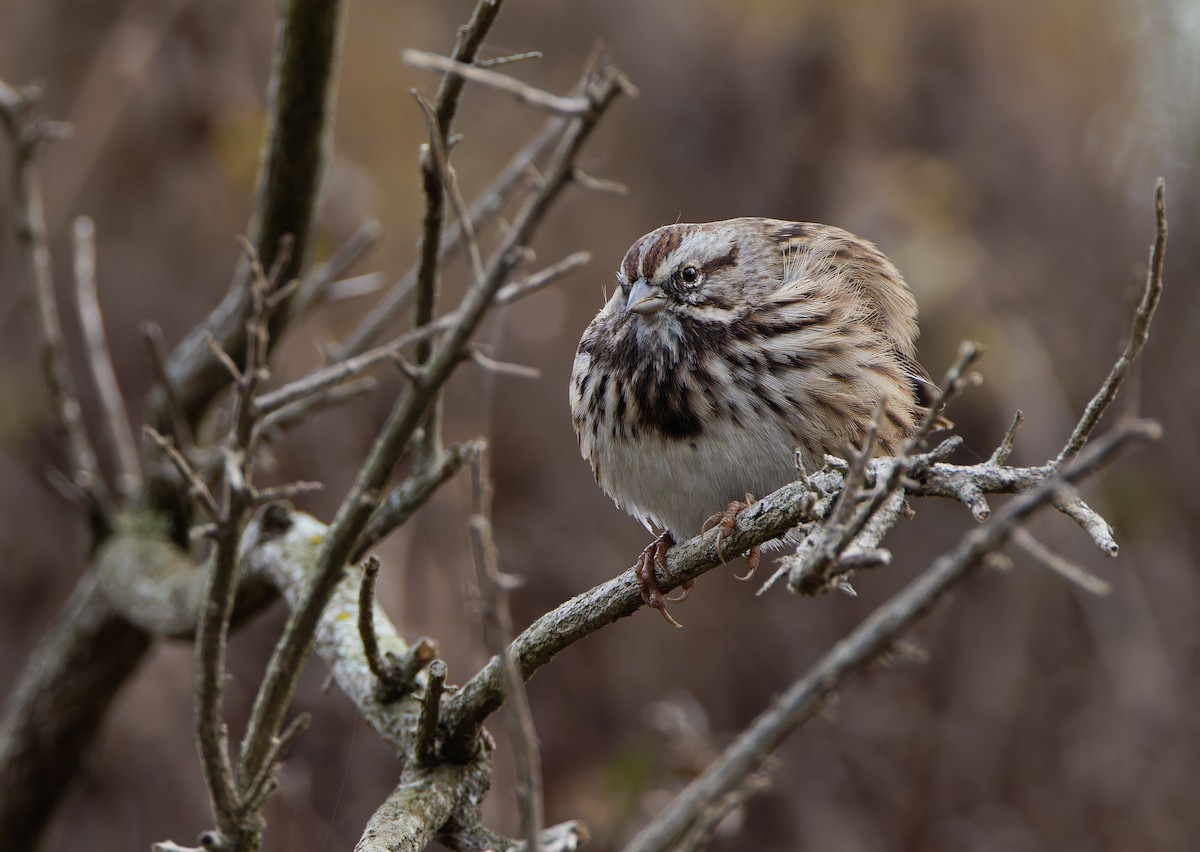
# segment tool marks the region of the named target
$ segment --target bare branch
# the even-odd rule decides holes
[[[506,838],[477,823],[467,826],[459,825],[453,819],[448,827],[440,833],[438,839],[443,845],[456,852],[495,852],[500,849],[506,852],[523,852],[528,849],[527,843]],[[543,830],[537,837],[541,852],[574,852],[590,840],[590,832],[581,821],[570,821]]]
[[[471,223],[477,231],[496,214],[516,191],[525,184],[529,167],[559,135],[565,125],[563,118],[549,119],[538,134],[518,152],[493,181],[469,207]],[[385,327],[397,317],[415,288],[418,276],[418,267],[414,266],[394,285],[380,302],[360,323],[341,346],[330,353],[330,359],[335,362],[361,354],[381,335]],[[438,248],[437,260],[439,264],[445,263],[454,249],[460,246],[463,232],[455,225],[443,232]]]
[[[429,771],[406,767],[399,785],[368,821],[361,838],[355,847],[355,852],[422,852],[432,843],[438,831],[458,806],[465,781],[472,771],[470,766],[440,764]]]
[[[489,68],[542,58],[544,54],[540,51],[535,50],[488,59],[476,60],[474,66],[481,68]]]
[[[519,101],[556,114],[571,117],[584,115],[590,107],[588,98],[580,96],[563,97],[552,94],[528,85],[505,75],[428,52],[410,49],[405,49],[401,55],[402,61],[409,66],[422,70],[440,71],[465,80],[512,94]]]
[[[1001,442],[993,453],[989,460],[992,464],[1003,465],[1007,463],[1015,444],[1016,434],[1023,422],[1025,416],[1019,409],[1015,414],[1012,422],[1003,437]]]
[[[838,565],[839,557],[864,531],[868,524],[872,523],[870,534],[854,549],[854,562],[862,563],[866,554],[873,552],[886,533],[899,518],[903,508],[903,481],[916,459],[915,453],[940,416],[948,401],[974,380],[968,371],[982,352],[977,343],[963,342],[955,362],[947,372],[936,400],[928,409],[916,431],[906,440],[899,453],[886,468],[886,476],[875,476],[875,484],[866,500],[850,515],[850,507],[855,504],[880,421],[885,411],[886,400],[881,401],[861,450],[853,454],[844,483],[830,517],[802,542],[794,556],[789,558],[789,590],[815,595],[829,588],[831,578],[836,577],[839,585],[846,587],[849,565]],[[875,558],[866,557],[866,564],[878,564],[884,560],[876,554]],[[886,503],[889,509],[880,514]]]
[[[0,81],[0,120],[13,142],[13,225],[25,279],[31,287],[39,338],[41,366],[50,395],[57,428],[68,462],[71,480],[94,502],[93,520],[103,527],[109,527],[114,508],[108,488],[101,475],[98,460],[84,425],[81,405],[69,371],[65,342],[55,296],[42,195],[36,172],[37,150],[45,140],[61,133],[61,126],[46,121],[30,120],[29,115],[41,94],[33,87],[17,92]]]
[[[1076,522],[1092,540],[1099,549],[1110,557],[1117,557],[1120,548],[1114,537],[1114,531],[1107,521],[1070,489],[1065,489],[1054,503],[1055,508]]]
[[[411,89],[410,93],[414,98],[426,118],[430,136],[428,149],[441,181],[443,190],[448,196],[465,244],[469,264],[475,285],[484,280],[485,274],[481,253],[471,220],[457,182],[456,176],[449,163],[446,149],[437,124],[437,116],[433,107],[420,94],[416,89]]]
[[[1164,199],[1165,183],[1160,176],[1155,185],[1155,239],[1151,246],[1145,284],[1141,300],[1132,319],[1129,339],[1124,350],[1097,393],[1088,404],[1082,417],[1056,460],[1059,465],[1074,456],[1085,444],[1130,372],[1133,364],[1140,355],[1148,338],[1150,325],[1161,296],[1163,268],[1167,236],[1167,224]]]
[[[423,148],[420,160],[425,206],[421,227],[413,323],[416,328],[429,324],[437,316],[440,286],[440,243],[445,217],[445,196],[449,190],[459,221],[459,232],[468,250],[472,270],[478,280],[482,278],[482,262],[469,217],[462,210],[463,204],[454,184],[447,153],[453,124],[459,106],[464,84],[460,78],[448,75],[442,79],[436,98],[436,108],[430,107],[413,91],[426,113],[429,125],[430,143]],[[453,54],[455,61],[469,63],[473,61],[483,40],[499,13],[504,0],[479,0],[468,23],[460,29]],[[433,389],[415,451],[416,462],[419,467],[435,459],[442,449],[442,408],[440,394]],[[416,364],[425,365],[432,351],[431,344],[422,340],[416,347]]]
[[[507,649],[514,633],[507,593],[517,579],[500,573],[498,555],[492,532],[491,517],[492,486],[484,465],[484,451],[482,447],[471,455],[474,513],[468,522],[489,652],[500,659],[503,676],[502,684],[507,700],[506,723],[517,769],[517,793],[523,831],[529,852],[539,852],[539,836],[544,820],[541,762],[528,696],[523,678]]]
[[[518,281],[507,284],[498,291],[496,298],[496,305],[506,305],[539,291],[555,283],[567,275],[581,268],[590,262],[591,256],[589,252],[577,251],[538,272]]]
[[[628,194],[629,190],[625,184],[613,180],[597,178],[590,175],[577,168],[574,172],[573,179],[583,188],[594,192],[611,194],[623,196]]]
[[[299,282],[297,295],[291,308],[295,314],[302,312],[308,305],[326,300],[331,296],[331,290],[351,267],[377,246],[382,233],[382,228],[378,220],[369,220],[361,225],[350,238],[322,263],[316,266]]]
[[[478,441],[472,441],[450,447],[435,461],[391,491],[382,501],[369,520],[351,561],[356,561],[371,548],[385,537],[408,521],[412,514],[425,503],[436,490],[458,472],[467,458],[483,445]]]
[[[157,323],[146,321],[141,324],[140,331],[147,348],[154,371],[158,392],[163,400],[162,406],[165,410],[165,433],[171,436],[185,454],[195,445],[190,426],[183,416],[179,401],[171,384],[166,368],[167,352],[161,328]]]
[[[130,497],[140,486],[141,474],[137,447],[110,353],[97,293],[94,223],[87,217],[78,217],[74,226],[75,254],[75,276],[77,303],[80,320],[89,355],[88,361],[105,415],[105,422],[114,453],[117,471],[116,490],[124,499]]]
[[[484,354],[480,347],[476,346],[471,348],[469,359],[485,370],[496,374],[525,379],[539,379],[542,373],[537,368],[510,362],[498,361]]]
[[[373,607],[375,583],[380,564],[376,557],[370,556],[363,568],[359,600],[358,625],[365,655],[371,671],[378,679],[382,693],[381,700],[393,700],[400,697],[412,686],[411,682],[406,684],[396,683],[395,673],[386,663],[380,651],[374,628],[374,614]]]
[[[468,290],[458,310],[458,321],[447,331],[424,368],[422,383],[410,386],[399,398],[321,545],[320,560],[304,604],[293,613],[274,654],[254,706],[243,747],[242,775],[254,775],[265,758],[265,738],[279,727],[304,664],[322,613],[377,504],[378,495],[406,450],[416,429],[424,421],[429,403],[462,360],[462,352],[492,304],[496,292],[504,285],[520,253],[567,179],[578,151],[598,120],[624,86],[624,76],[610,64],[598,69],[587,94],[593,106],[587,114],[572,120],[552,158],[543,186],[526,201],[496,250],[484,281]]]
[[[282,236],[291,234],[293,243],[288,263],[279,269],[278,280],[282,285],[298,277],[308,259],[314,227],[317,197],[328,159],[344,4],[338,1],[302,0],[281,6],[270,88],[269,118],[255,210],[249,229],[252,243],[267,269],[274,265]],[[228,294],[211,314],[178,345],[167,360],[167,373],[185,419],[194,424],[225,385],[224,370],[207,352],[206,336],[212,335],[239,365],[245,360],[245,321],[251,306],[246,299],[249,265],[243,263],[235,274]],[[272,340],[277,342],[293,312],[286,308],[275,313],[271,328]],[[162,432],[165,412],[158,408],[152,409],[149,420]]]
[[[1009,502],[990,523],[967,532],[955,548],[938,559],[928,570],[871,615],[841,641],[738,737],[715,762],[671,803],[625,848],[625,852],[666,852],[692,826],[699,815],[753,772],[793,731],[819,711],[826,699],[883,653],[953,587],[972,575],[987,554],[1001,547],[1025,518],[1053,499],[1061,483],[1075,481],[1089,475],[1131,445],[1160,437],[1161,428],[1153,421],[1133,421],[1122,424],[1070,464],[1037,487]]]
[[[259,396],[254,403],[260,412],[270,413],[314,395],[329,392],[330,388],[379,364],[391,361],[400,350],[414,343],[443,334],[462,320],[459,312],[455,311],[440,317],[426,325],[413,330],[384,345],[318,370],[293,382]],[[575,252],[562,260],[519,281],[506,284],[495,296],[495,306],[507,305],[533,294],[553,284],[590,261],[588,252]]]
[[[421,698],[421,707],[414,751],[418,767],[426,769],[433,769],[438,762],[438,731],[442,697],[447,673],[445,662],[435,659],[428,666],[425,690]]]
[[[164,436],[148,426],[144,428],[144,433],[170,461],[188,487],[188,492],[210,518],[217,519],[221,516],[222,510],[218,502],[204,481],[178,449],[171,438]]]
[[[324,490],[325,483],[317,481],[305,481],[301,480],[281,485],[264,488],[252,488],[250,505],[256,506],[318,492]]]
[[[1085,569],[1054,552],[1039,541],[1025,527],[1017,527],[1012,534],[1012,541],[1030,556],[1045,567],[1089,593],[1100,596],[1108,595],[1111,591],[1111,584],[1092,574]]]

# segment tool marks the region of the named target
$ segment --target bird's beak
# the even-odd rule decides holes
[[[648,284],[644,278],[638,278],[633,284],[627,298],[626,311],[650,317],[666,305],[667,299],[660,289]]]

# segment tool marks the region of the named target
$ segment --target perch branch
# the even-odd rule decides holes
[[[625,852],[666,852],[711,803],[720,799],[760,765],[792,732],[821,709],[826,699],[883,653],[953,587],[971,575],[989,553],[996,551],[1028,516],[1053,499],[1062,483],[1077,481],[1096,471],[1132,444],[1158,439],[1161,429],[1154,421],[1127,421],[1102,438],[1077,459],[1034,488],[1008,502],[990,523],[965,533],[956,547],[941,557],[895,597],[875,611],[842,640],[734,741],[718,759],[625,847]]]

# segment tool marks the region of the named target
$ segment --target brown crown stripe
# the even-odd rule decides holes
[[[672,227],[659,230],[657,237],[647,250],[643,253],[640,268],[641,275],[648,280],[652,280],[655,272],[666,257],[678,246],[682,239],[678,228]]]
[[[638,278],[638,269],[642,243],[639,241],[630,248],[625,257],[623,262],[622,269],[623,276],[627,285],[631,284]]]

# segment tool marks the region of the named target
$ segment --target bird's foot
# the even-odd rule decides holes
[[[635,570],[641,595],[647,605],[657,610],[668,623],[675,627],[683,626],[671,616],[666,607],[666,601],[679,602],[684,601],[694,584],[695,580],[689,580],[680,585],[681,593],[674,597],[664,596],[655,580],[654,573],[656,567],[662,570],[665,574],[668,570],[665,557],[667,552],[677,542],[668,530],[661,534],[641,552],[636,563]]]
[[[723,564],[726,562],[722,547],[724,537],[732,531],[739,513],[753,504],[756,500],[752,494],[747,493],[742,501],[731,501],[723,512],[716,512],[706,520],[701,529],[702,534],[715,527],[717,529],[716,544],[717,554]],[[760,562],[760,546],[754,545],[745,553],[747,568],[746,574],[740,575],[734,575],[736,579],[744,581],[751,579],[757,569]]]

